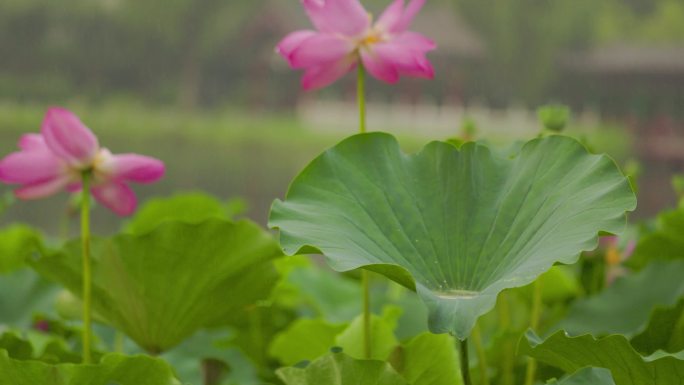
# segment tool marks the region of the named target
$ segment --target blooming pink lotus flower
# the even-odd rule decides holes
[[[119,215],[125,216],[134,213],[137,203],[135,195],[128,185],[127,182],[150,183],[156,181],[162,177],[165,171],[164,163],[156,159],[135,154],[127,154],[113,155],[109,150],[100,147],[97,138],[79,119],[76,115],[64,108],[49,108],[43,121],[40,134],[27,134],[22,136],[18,144],[21,151],[10,154],[0,161],[0,182],[21,185],[14,193],[20,199],[37,199],[46,197],[65,189],[73,192],[81,189],[82,174],[90,171],[92,183],[90,191],[99,202]]]
[[[396,83],[401,75],[433,79],[434,69],[426,57],[426,53],[436,48],[434,42],[420,34],[408,30],[413,19],[422,7],[426,0],[411,0],[405,8],[404,0],[395,0],[382,14],[376,22],[372,24],[372,17],[357,0],[301,0],[306,11],[317,31],[309,30],[302,30],[294,32],[285,37],[277,46],[277,52],[285,58],[293,69],[305,69],[302,83],[303,89],[310,90],[327,86],[355,68],[360,60],[365,69],[374,77],[388,83]]]

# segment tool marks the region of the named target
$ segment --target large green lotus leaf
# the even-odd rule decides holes
[[[570,307],[567,317],[556,326],[553,330],[564,330],[573,335],[588,333],[594,335],[621,334],[632,336],[642,331],[648,322],[651,310],[658,306],[674,306],[680,297],[684,296],[684,260],[667,262],[655,262],[636,274],[620,278],[614,284],[595,296],[578,301]]]
[[[626,264],[631,267],[641,269],[654,260],[671,260],[684,259],[684,226],[684,206],[676,210],[664,213],[659,216],[656,231],[643,237],[638,243],[632,255]]]
[[[172,369],[162,360],[146,356],[129,357],[116,354],[111,354],[104,356],[99,364],[86,365],[80,364],[66,364],[52,365],[37,361],[22,360],[10,358],[6,350],[0,349],[0,385],[113,385],[180,385],[174,377]]]
[[[557,382],[552,382],[548,384],[563,385],[616,385],[609,370],[601,368],[594,368],[588,367],[578,371],[575,373]]]
[[[241,315],[246,307],[268,296],[278,277],[271,261],[281,255],[278,245],[269,234],[250,221],[231,222],[217,219],[211,219],[198,224],[167,222],[142,235],[125,234],[93,243],[93,307],[98,314],[149,352],[162,352],[178,344],[200,328],[227,324]],[[32,262],[33,267],[46,276],[62,284],[75,294],[80,296],[81,280],[80,247],[77,242],[68,245],[61,251],[50,253]]]
[[[430,310],[430,331],[437,333],[451,332],[462,339],[468,336],[477,318],[493,307],[498,293],[507,288],[527,285],[556,262],[574,263],[581,251],[595,248],[599,231],[615,233],[624,229],[626,211],[635,209],[636,201],[628,181],[609,157],[589,154],[577,140],[561,136],[552,136],[527,142],[516,155],[506,155],[475,143],[464,144],[460,149],[444,142],[432,142],[414,156],[402,153],[396,140],[388,134],[372,133],[350,137],[317,158],[293,181],[285,201],[275,201],[271,212],[270,226],[280,229],[281,243],[287,253],[321,251],[335,270],[346,271],[362,267],[379,272],[409,287],[414,286]]]
[[[282,368],[277,371],[278,377],[287,385],[321,385],[325,384],[346,385],[408,385],[407,381],[386,362],[375,360],[356,360],[340,352],[328,354],[314,361],[305,368],[291,367]]]
[[[648,325],[645,329],[631,340],[632,345],[639,351],[644,354],[652,354],[659,350],[671,353],[675,353],[684,350],[684,297],[673,307],[668,307],[664,306],[658,307],[652,312]]]
[[[561,331],[543,341],[530,331],[520,344],[520,351],[538,360],[559,368],[571,373],[588,366],[603,368],[610,370],[616,385],[661,385],[680,384],[684,383],[684,361],[680,355],[670,355],[662,353],[648,357],[644,357],[637,353],[624,336],[618,335],[612,335],[598,340],[589,335],[571,337]]]

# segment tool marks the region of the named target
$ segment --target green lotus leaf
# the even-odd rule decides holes
[[[423,333],[406,342],[394,355],[392,362],[397,371],[412,385],[461,385],[463,382],[460,371],[458,355],[455,348],[455,342],[452,336]]]
[[[277,371],[278,377],[287,385],[321,385],[326,384],[349,385],[408,385],[407,381],[386,362],[375,360],[357,360],[339,352],[329,354],[314,361],[305,368],[291,367],[282,368]]]
[[[609,370],[601,368],[594,368],[588,367],[578,371],[575,373],[557,382],[552,382],[549,384],[564,385],[616,385]]]
[[[639,351],[644,354],[652,354],[659,350],[671,353],[679,352],[684,350],[684,297],[673,307],[663,306],[657,307],[652,313],[647,327],[640,333],[631,340],[631,344]]]
[[[321,319],[299,319],[291,324],[287,329],[277,335],[269,347],[269,354],[278,359],[283,365],[293,365],[302,361],[310,361],[327,353],[331,348],[335,346],[335,338],[348,326],[343,324],[338,325],[329,323]]]
[[[673,260],[684,259],[684,231],[684,206],[678,209],[660,214],[658,218],[656,231],[645,236],[638,242],[633,254],[626,263],[630,267],[638,269],[642,269],[651,262],[655,260]]]
[[[35,230],[27,226],[21,225],[13,225],[0,230],[0,274],[8,273],[19,269],[25,266],[24,259],[38,249],[41,242],[41,235]]]
[[[18,360],[29,361],[38,361],[50,364],[67,363],[79,363],[83,360],[81,354],[74,352],[66,339],[60,336],[32,330],[18,333],[7,331],[0,336],[0,349],[5,350],[10,358]],[[94,352],[93,356],[98,361],[103,355],[98,352]]]
[[[30,327],[34,313],[53,313],[54,302],[59,289],[54,283],[50,282],[29,268],[24,268],[5,275],[0,275],[0,325],[6,325],[16,327]]]
[[[290,288],[297,304],[302,302],[316,314],[333,323],[341,323],[350,321],[357,316],[362,306],[361,301],[361,289],[358,282],[338,273],[333,272],[326,268],[309,266],[294,269],[286,274],[287,284]],[[295,258],[283,259],[290,260]]]
[[[672,355],[661,353],[648,357],[644,357],[637,353],[624,336],[618,335],[613,335],[599,339],[587,335],[572,337],[561,331],[543,341],[530,330],[520,343],[520,351],[538,360],[572,373],[587,366],[609,369],[616,385],[651,385],[680,384],[684,382],[684,361],[680,355]]]
[[[397,327],[398,321],[402,313],[402,309],[395,306],[386,306],[380,316],[372,314],[370,322],[370,338],[371,352],[370,359],[386,360],[392,351],[399,343],[394,332]],[[365,358],[364,345],[364,323],[363,316],[359,314],[343,332],[336,336],[335,345],[344,349],[345,353],[354,358]]]
[[[32,359],[34,355],[34,351],[33,347],[30,342],[27,341],[20,338],[14,334],[9,332],[4,332],[0,337],[0,349],[4,349],[7,354],[10,357],[21,360],[28,360]]]
[[[246,379],[242,381],[231,381],[224,377],[228,374],[234,376],[247,372],[253,377],[252,366],[239,350],[228,346],[231,333],[227,328],[201,330],[185,340],[178,346],[160,356],[173,367],[177,377],[183,384],[198,385],[206,383],[205,378],[207,372],[204,363],[210,362],[216,366],[217,375],[223,379],[224,383],[231,384],[256,383],[256,381],[251,382]],[[223,365],[231,369],[218,370]]]
[[[168,350],[201,328],[228,324],[244,313],[245,308],[268,296],[278,277],[271,261],[281,255],[278,245],[270,235],[254,223],[244,220],[236,223],[217,219],[211,219],[198,224],[166,222],[145,235],[126,234],[103,240],[93,240],[93,306],[95,311],[113,326],[122,331],[147,351],[156,353]],[[45,276],[62,284],[76,295],[80,297],[81,279],[80,242],[73,242],[56,252],[48,253],[41,258],[31,262],[34,268]]]
[[[620,278],[611,286],[594,296],[575,302],[568,311],[568,315],[553,329],[558,330],[562,329],[571,334],[576,335],[589,333],[593,335],[620,334],[630,337],[640,333],[647,324],[650,312],[657,306],[674,306],[680,297],[684,296],[684,260],[668,262],[654,262],[638,273]]]
[[[580,285],[576,277],[573,266],[557,265],[539,276],[539,284],[542,288],[541,297],[544,303],[554,303],[566,301],[578,296],[581,292]],[[519,294],[523,295],[527,298],[532,298],[534,294],[534,284],[531,284],[519,289]]]
[[[286,253],[321,251],[335,270],[346,271],[363,267],[380,273],[410,288],[415,287],[428,308],[430,330],[435,333],[452,333],[462,339],[467,338],[477,318],[493,307],[497,296],[503,289],[528,285],[557,262],[574,263],[581,251],[596,248],[598,231],[617,233],[624,228],[626,211],[635,209],[636,200],[628,181],[609,157],[589,154],[577,140],[561,136],[552,136],[528,142],[512,156],[475,143],[466,143],[460,149],[444,142],[432,142],[415,155],[403,154],[395,138],[383,132],[352,136],[316,158],[293,182],[285,200],[274,202],[269,225],[280,230],[280,239]]]
[[[211,218],[224,219],[228,220],[233,218],[243,210],[245,203],[239,198],[224,202],[210,195],[198,192],[177,194],[170,197],[151,199],[137,211],[135,215],[127,224],[125,228],[128,232],[137,233],[146,233],[165,221],[179,221],[187,223],[199,223]]]
[[[301,319],[294,322],[285,330],[276,336],[269,349],[269,353],[285,365],[293,365],[301,361],[312,360],[326,354],[332,347],[340,347],[348,355],[353,358],[365,358],[364,345],[364,330],[363,315],[359,315],[348,324],[333,324],[321,319]],[[402,313],[402,309],[395,306],[386,306],[381,315],[371,314],[371,355],[369,359],[385,360],[399,344],[394,332],[397,327],[398,320]]]
[[[393,368],[399,373],[412,385],[456,385],[461,384],[462,380],[458,366],[458,358],[453,338],[446,335],[437,335],[429,333],[423,333],[413,338],[400,346],[396,346],[396,340],[393,336],[387,347],[393,349],[390,359]],[[359,326],[349,325],[345,330],[345,325],[332,325],[321,319],[312,320],[304,319],[295,322],[292,326],[277,336],[270,348],[271,355],[288,365],[293,365],[299,362],[312,360],[323,355],[336,345],[335,340],[340,340],[339,335],[360,334]],[[374,317],[374,333],[385,334],[387,329],[391,334],[390,325],[381,325],[392,321]],[[363,345],[361,337],[355,337],[353,341],[343,341],[339,344],[345,352],[352,346],[360,353]],[[377,354],[382,342],[378,343],[377,338],[372,332],[375,344],[372,351],[375,356],[388,356],[383,353]],[[345,348],[345,342],[354,342],[349,344]],[[390,313],[383,317],[392,317]],[[384,330],[379,327],[383,326]]]
[[[0,325],[4,325],[16,327],[26,327],[30,326],[34,313],[53,313],[52,309],[58,288],[52,283],[39,276],[26,265],[25,260],[33,254],[38,252],[42,245],[42,235],[36,229],[23,225],[11,225],[0,230]]]
[[[163,360],[146,356],[129,357],[117,354],[110,354],[103,357],[100,363],[91,365],[75,364],[64,364],[52,365],[37,361],[22,360],[10,358],[6,350],[0,349],[0,385],[113,385],[180,385],[174,377],[172,369]]]

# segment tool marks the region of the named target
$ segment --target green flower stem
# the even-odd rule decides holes
[[[366,117],[365,94],[365,70],[360,61],[358,65],[357,90],[357,98],[359,110],[359,129],[360,133],[366,133]]]
[[[511,346],[511,344],[507,342],[500,347],[501,351],[504,352],[501,367],[501,379],[500,383],[503,385],[514,385],[515,346]],[[497,304],[499,311],[498,310],[500,330],[503,332],[510,330],[511,320],[510,307],[509,305],[507,292],[502,292],[499,297],[499,301]]]
[[[371,321],[370,298],[370,294],[369,273],[365,270],[361,269],[361,277],[363,296],[363,314],[364,336],[364,348],[365,358],[369,359],[372,357],[371,338]],[[365,94],[365,70],[362,63],[359,61],[358,67],[357,88],[357,99],[359,111],[359,133],[366,133],[366,117]]]
[[[532,330],[537,331],[541,314],[542,303],[541,288],[541,282],[538,278],[533,285],[533,294],[531,314],[530,327]],[[537,363],[535,359],[529,357],[526,372],[526,376],[525,385],[533,385],[535,381]]]
[[[478,365],[480,373],[480,385],[489,385],[487,362],[485,350],[482,343],[480,328],[477,323],[474,328],[472,333],[472,337],[474,344],[475,349],[478,357]]]
[[[83,299],[83,330],[82,334],[83,352],[83,363],[87,364],[91,362],[92,318],[91,306],[92,300],[92,272],[90,254],[90,189],[91,175],[89,171],[82,173],[82,190],[81,213],[81,230],[83,274],[82,301]]]
[[[468,351],[468,340],[466,339],[461,341],[459,339],[460,349],[460,367],[464,385],[472,385],[470,375]]]

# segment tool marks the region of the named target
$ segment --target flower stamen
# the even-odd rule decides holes
[[[384,40],[380,33],[379,33],[375,31],[372,31],[361,40],[360,45],[365,46],[367,47],[378,43],[383,41]]]

